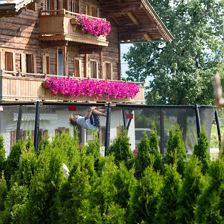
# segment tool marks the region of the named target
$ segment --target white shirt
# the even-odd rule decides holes
[[[81,116],[78,115],[77,120],[76,118],[76,123],[82,127],[89,130],[96,128],[96,127],[92,125],[89,118],[86,119],[85,117]]]

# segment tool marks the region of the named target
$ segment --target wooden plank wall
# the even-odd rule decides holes
[[[44,62],[44,55],[50,55],[50,74],[57,74],[57,68],[56,64],[57,60],[57,46],[42,49],[42,45],[38,39],[39,36],[38,17],[39,10],[41,9],[43,3],[39,2],[40,3],[35,3],[35,11],[31,10],[27,8],[22,10],[20,14],[13,17],[8,17],[0,18],[0,69],[5,69],[5,59],[4,57],[5,51],[13,52],[15,65],[14,66],[14,70],[19,71],[26,72],[26,66],[24,63],[26,54],[33,54],[35,62],[35,72],[40,73],[44,72],[43,66]],[[112,23],[113,27],[111,35],[108,37],[109,43],[109,47],[104,47],[101,53],[96,53],[88,54],[88,58],[84,54],[79,55],[79,44],[73,44],[71,48],[68,44],[68,73],[72,73],[74,57],[80,58],[81,64],[81,72],[83,78],[84,76],[85,67],[89,68],[89,61],[86,66],[85,57],[89,60],[96,60],[98,63],[98,72],[102,74],[104,71],[104,62],[111,62],[113,67],[112,71],[113,71],[112,79],[117,80],[119,77],[119,59],[118,36],[116,25]],[[100,8],[98,1],[94,0],[80,0],[80,13],[85,13],[86,9],[86,3],[98,5]]]

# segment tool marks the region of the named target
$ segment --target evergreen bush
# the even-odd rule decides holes
[[[194,148],[194,150],[193,155],[194,155],[201,161],[202,165],[202,171],[204,175],[207,171],[209,167],[210,160],[209,151],[209,144],[206,135],[204,131],[202,131],[199,138],[198,143]]]
[[[5,153],[4,144],[4,140],[2,136],[0,136],[0,180],[1,178],[3,169],[4,171],[5,161]]]
[[[142,138],[140,143],[138,147],[138,152],[137,156],[135,160],[135,168],[136,172],[135,174],[136,178],[140,179],[143,175],[144,170],[150,165],[150,155],[149,151],[150,149],[150,145],[148,137],[146,133],[144,133],[143,138]]]
[[[164,158],[164,162],[167,164],[175,164],[177,168],[177,171],[181,174],[183,174],[184,170],[184,164],[186,160],[186,151],[182,135],[182,132],[179,126],[177,126],[172,130],[170,132],[166,150],[166,154]]]
[[[123,130],[114,142],[113,142],[109,148],[109,155],[113,155],[114,156],[114,160],[117,165],[119,165],[119,163],[123,161],[125,163],[126,167],[131,168],[133,164],[133,154],[131,150],[129,141],[128,134],[126,130]]]
[[[180,192],[178,196],[178,203],[176,215],[177,219],[177,223],[186,224],[194,224],[195,222],[195,215],[194,217],[196,204],[199,196],[203,191],[205,187],[205,182],[206,178],[203,175],[201,171],[201,164],[197,158],[193,156],[192,157],[185,165],[184,173],[183,178],[183,184]]]
[[[128,222],[126,222],[131,224],[140,223],[154,223],[155,218],[155,214],[157,210],[158,204],[161,198],[160,197],[160,193],[163,186],[163,177],[159,175],[159,173],[154,171],[152,167],[147,167],[144,172],[144,174],[141,180],[139,180],[132,194],[130,201],[130,203],[128,215]]]
[[[170,164],[165,166],[164,183],[163,187],[161,190],[161,197],[156,214],[155,223],[163,224],[172,223],[176,223],[176,211],[178,208],[177,201],[178,203],[178,195],[181,189],[182,183],[181,175],[177,172],[177,169],[175,165]]]

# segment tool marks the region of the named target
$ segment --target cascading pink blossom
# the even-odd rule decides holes
[[[84,15],[79,15],[75,18],[77,19],[77,24],[81,26],[84,33],[88,33],[94,36],[106,36],[110,34],[112,27],[111,29],[111,25],[109,21],[103,19],[97,18],[88,17]]]
[[[90,79],[83,80],[79,80],[67,78],[48,78],[43,85],[47,88],[55,95],[61,95],[71,97],[89,97],[94,98],[97,100],[118,100],[131,99],[135,97],[140,90],[138,85],[133,83],[119,82],[111,82],[104,80],[88,80]]]

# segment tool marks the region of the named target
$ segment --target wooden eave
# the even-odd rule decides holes
[[[119,39],[121,43],[127,43],[151,41],[159,40],[163,40],[168,42],[172,41],[173,37],[172,35],[163,23],[153,8],[147,0],[122,0],[124,1],[116,0],[100,0],[101,3],[103,16],[113,21],[117,24],[119,32]]]
[[[12,16],[18,13],[21,9],[25,7],[34,0],[0,0],[0,16]]]

